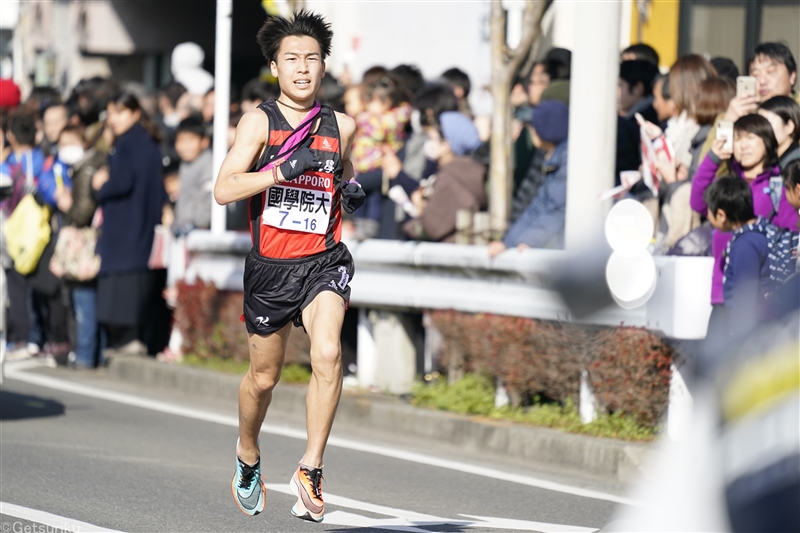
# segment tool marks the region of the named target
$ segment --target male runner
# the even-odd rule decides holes
[[[243,116],[237,128],[233,146],[223,163],[213,192],[220,205],[248,198],[252,249],[246,260],[244,276],[244,319],[248,333],[250,365],[239,389],[239,437],[232,493],[241,511],[254,516],[265,508],[265,488],[261,477],[258,435],[279,378],[291,325],[303,326],[310,336],[312,375],[307,394],[307,449],[289,484],[299,498],[291,513],[300,518],[317,522],[323,521],[324,505],[321,490],[323,455],[340,397],[342,382],[340,332],[350,294],[349,281],[355,273],[352,258],[341,240],[341,206],[352,207],[344,186],[354,173],[349,154],[356,127],[352,119],[324,105],[314,121],[310,138],[288,157],[275,160],[289,134],[303,122],[315,105],[315,95],[325,74],[325,60],[331,50],[332,30],[321,16],[301,10],[290,20],[280,17],[269,17],[256,37],[275,77],[279,80],[281,95]],[[272,161],[274,168],[258,172]]]

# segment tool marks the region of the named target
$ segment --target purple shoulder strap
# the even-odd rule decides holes
[[[315,101],[314,105],[311,109],[305,120],[298,125],[288,137],[285,141],[276,157],[258,171],[263,172],[272,169],[275,162],[290,155],[297,149],[297,147],[309,137],[313,123],[321,111],[321,105]]]

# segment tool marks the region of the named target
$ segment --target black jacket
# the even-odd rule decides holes
[[[102,261],[100,273],[125,273],[146,270],[154,236],[154,228],[161,220],[163,206],[168,200],[163,184],[161,155],[158,144],[139,124],[135,124],[116,140],[109,156],[109,179],[95,194],[99,205],[103,210],[103,223],[97,249]]]

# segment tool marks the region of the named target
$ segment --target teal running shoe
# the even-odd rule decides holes
[[[255,516],[264,510],[265,506],[265,495],[266,489],[260,473],[260,458],[255,465],[248,465],[239,459],[237,451],[236,458],[236,472],[232,480],[231,485],[232,494],[235,501],[241,511],[250,516]]]

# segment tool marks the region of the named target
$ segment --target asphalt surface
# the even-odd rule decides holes
[[[91,391],[121,390],[119,384],[85,373],[62,370],[42,372],[33,368],[23,375],[46,376],[45,382],[27,379],[11,372],[0,391],[0,503],[0,533],[16,531],[87,531],[92,527],[131,532],[160,531],[401,531],[514,531],[579,532],[595,530],[610,521],[617,505],[612,498],[599,498],[543,488],[340,446],[329,446],[325,459],[326,521],[320,525],[302,521],[289,514],[295,498],[288,493],[288,482],[304,449],[305,441],[295,438],[304,421],[298,420],[287,434],[262,433],[262,472],[268,487],[266,512],[254,517],[245,516],[233,503],[230,489],[236,440],[235,405],[208,405],[162,396],[156,399],[161,410],[144,401],[133,406],[129,400],[100,397]],[[125,390],[126,398],[148,398],[147,391]],[[515,474],[530,472],[499,463],[496,469]],[[384,442],[370,442],[362,432],[358,440],[382,449]],[[164,412],[163,406],[175,406],[176,412]],[[402,450],[405,444],[398,440],[394,448]]]

